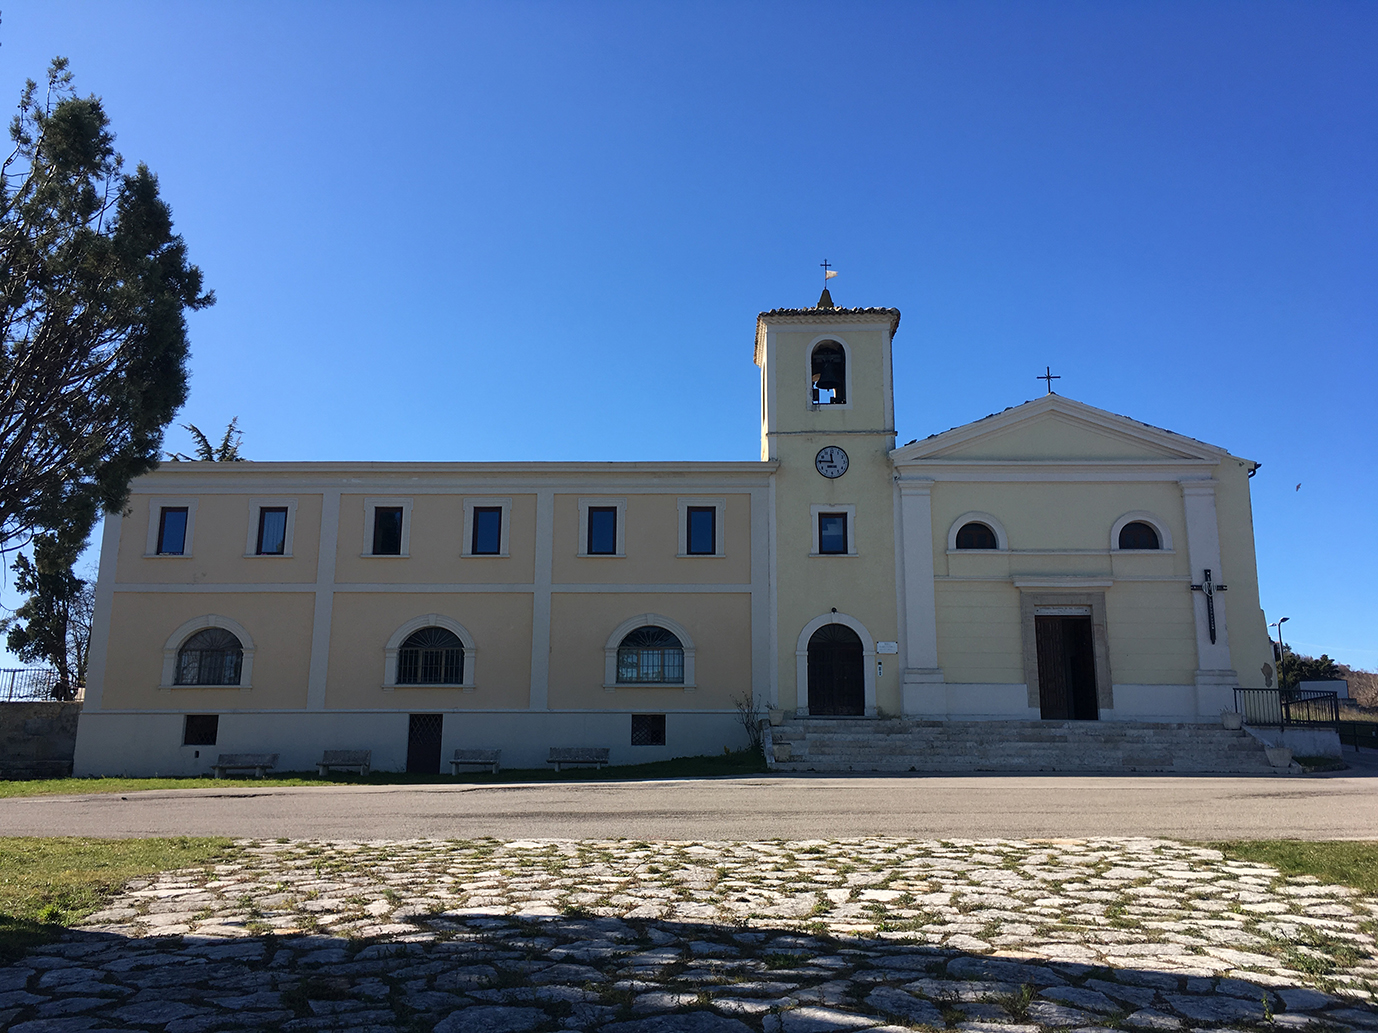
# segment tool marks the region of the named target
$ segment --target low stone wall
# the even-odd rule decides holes
[[[81,703],[43,702],[0,703],[0,779],[18,779],[66,777],[72,773],[78,720],[82,707]]]

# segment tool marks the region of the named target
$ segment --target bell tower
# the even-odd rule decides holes
[[[890,454],[895,445],[891,344],[901,314],[894,308],[838,308],[826,288],[812,308],[774,309],[758,316],[754,359],[761,372],[761,459],[775,461],[772,585],[776,618],[778,707],[814,715],[901,713],[900,657],[892,653],[899,638],[896,562],[896,491]]]

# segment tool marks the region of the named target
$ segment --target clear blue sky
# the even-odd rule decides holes
[[[1378,278],[1378,5],[1370,3],[545,3],[72,3],[7,2],[0,31],[0,98],[11,97],[57,53],[70,57],[80,91],[102,95],[127,160],[149,162],[219,305],[191,318],[193,384],[184,418],[210,430],[239,415],[248,457],[266,460],[755,459],[758,382],[750,347],[758,310],[814,302],[823,257],[842,271],[833,288],[838,304],[900,307],[895,386],[901,442],[1034,398],[1045,363],[1062,376],[1057,389],[1076,399],[1210,441],[1264,464],[1252,485],[1260,574],[1268,620],[1290,615],[1289,643],[1363,666],[1378,666],[1375,453]],[[168,446],[188,450],[188,435],[174,429]]]

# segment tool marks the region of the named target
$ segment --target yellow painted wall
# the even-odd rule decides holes
[[[1222,531],[1220,540],[1224,580],[1229,589],[1225,596],[1232,667],[1238,672],[1240,686],[1259,688],[1277,686],[1266,686],[1263,665],[1274,665],[1266,618],[1261,609],[1253,526],[1249,479],[1246,466],[1242,461],[1230,459],[1222,463],[1215,474],[1218,481],[1216,505]]]
[[[322,496],[284,492],[280,497],[297,499],[292,556],[245,556],[250,520],[250,499],[277,497],[230,494],[198,494],[190,556],[144,557],[150,519],[157,520],[157,514],[150,515],[150,502],[165,495],[138,494],[131,496],[129,513],[122,520],[117,570],[120,583],[209,583],[213,584],[274,583],[314,583],[316,579]]]
[[[374,708],[423,710],[429,708],[525,708],[529,707],[532,622],[532,598],[527,593],[347,593],[334,594],[326,707],[347,709]],[[441,614],[458,622],[474,637],[477,661],[475,690],[469,692],[456,688],[399,688],[383,691],[385,650],[387,642],[397,629],[415,617],[431,613]]]
[[[593,493],[555,495],[553,551],[553,582],[557,584],[748,584],[751,579],[751,495],[687,491],[679,494],[600,495]],[[579,498],[626,498],[625,537],[625,557],[578,557],[580,525],[578,503]],[[678,498],[725,497],[724,556],[679,556],[679,515]]]
[[[946,458],[986,460],[995,459],[1023,460],[1034,459],[1127,459],[1164,458],[1162,449],[1103,430],[1093,434],[1088,432],[1084,424],[1068,419],[1057,413],[1047,413],[1022,423],[1000,434],[992,435],[940,452]]]
[[[945,681],[949,683],[1019,684],[1025,683],[1022,652],[1020,592],[1008,582],[977,581],[973,582],[939,582],[936,586],[938,650]]]
[[[337,583],[489,583],[531,584],[534,576],[535,495],[491,494],[512,499],[509,557],[463,557],[464,494],[414,494],[399,491],[386,497],[412,498],[408,557],[377,557],[363,554],[372,549],[372,541],[365,542],[365,498],[384,497],[378,494],[342,495],[336,567]]]
[[[552,597],[551,651],[549,705],[552,709],[715,709],[730,708],[732,694],[751,694],[751,627],[749,594],[694,593],[690,594],[622,593],[611,594],[559,593]],[[645,613],[656,613],[676,621],[687,630],[696,647],[696,689],[688,691],[680,687],[605,690],[605,647],[613,631],[628,618]]]
[[[314,595],[305,593],[153,593],[119,592],[114,596],[102,706],[107,709],[132,708],[174,708],[230,710],[245,708],[297,708],[305,706]],[[191,619],[211,614],[227,617],[240,623],[252,637],[255,651],[249,692],[236,688],[180,688],[159,692],[165,645],[172,632]]]

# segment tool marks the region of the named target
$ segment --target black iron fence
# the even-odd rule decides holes
[[[0,702],[72,701],[80,698],[82,694],[81,687],[60,683],[57,670],[43,668],[25,669],[0,669]]]
[[[1244,724],[1255,726],[1319,726],[1338,727],[1339,721],[1338,697],[1335,692],[1306,690],[1258,689],[1234,688],[1236,709],[1243,717]]]
[[[1378,722],[1366,721],[1340,721],[1338,730],[1342,746],[1352,746],[1357,752],[1363,749],[1378,750]]]

